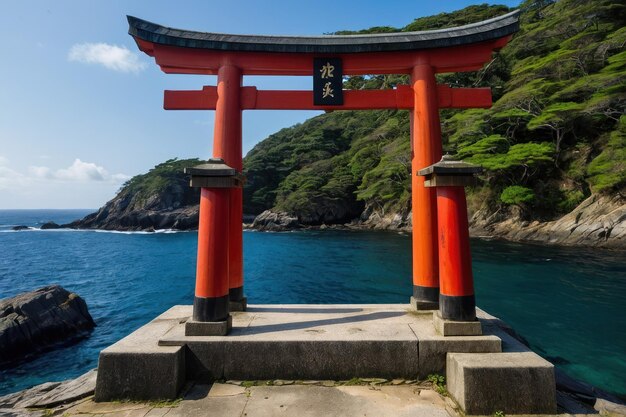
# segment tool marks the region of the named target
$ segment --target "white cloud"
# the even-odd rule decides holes
[[[0,167],[0,178],[5,179],[13,179],[22,175],[17,172],[7,167],[1,166]]]
[[[106,43],[84,43],[72,45],[67,58],[71,61],[92,64],[99,64],[111,70],[122,72],[130,72],[137,73],[143,70],[147,67],[146,63],[141,61],[138,55],[132,52],[124,46],[111,45]]]
[[[44,166],[31,166],[24,172],[20,172],[8,167],[6,158],[2,158],[0,165],[0,208],[39,208],[98,207],[115,195],[116,191],[122,183],[131,177],[123,174],[111,174],[101,166],[90,162],[84,162],[77,158],[68,168],[54,169]]]
[[[31,175],[36,178],[52,178],[53,176],[51,171],[48,167],[32,166],[28,168],[28,170]]]
[[[91,181],[104,181],[109,175],[107,171],[104,168],[93,163],[84,162],[79,159],[75,159],[74,163],[68,168],[59,170],[55,173],[55,177],[62,180]]]
[[[54,171],[47,167],[39,166],[33,166],[29,167],[29,172],[31,176],[41,179],[50,179],[64,181],[91,182],[93,181],[100,182],[121,182],[131,178],[123,174],[111,174],[103,167],[90,162],[84,162],[77,158],[72,165],[67,168],[61,169]]]
[[[27,182],[27,178],[22,174],[14,170],[4,166],[0,166],[0,190],[9,189],[13,187],[19,187],[24,186]]]
[[[20,186],[24,184],[25,176],[18,172],[6,166],[9,162],[7,158],[1,155],[0,156],[0,190],[5,190],[11,188],[11,186]]]
[[[84,162],[77,158],[69,167],[55,170],[45,166],[31,166],[24,172],[17,171],[9,167],[7,158],[0,156],[0,207],[8,208],[16,204],[21,207],[17,201],[26,196],[32,196],[38,193],[49,194],[51,190],[56,190],[69,197],[74,199],[76,190],[84,190],[86,186],[92,192],[97,194],[105,189],[108,197],[112,193],[123,183],[132,177],[121,173],[111,174],[104,168],[94,163]],[[56,206],[63,207],[64,202],[55,202]]]

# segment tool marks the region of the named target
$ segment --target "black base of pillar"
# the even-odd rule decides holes
[[[229,292],[229,298],[230,310],[231,312],[236,311],[247,311],[247,299],[244,295],[243,286],[235,288],[231,288]]]
[[[439,308],[439,287],[429,287],[419,286],[413,285],[413,295],[412,299],[415,304],[416,309],[421,310],[435,310]]]
[[[440,314],[443,319],[455,321],[472,321],[476,320],[475,297],[474,295],[462,296],[449,296],[442,294],[439,295]]]
[[[229,313],[229,295],[225,295],[220,297],[194,297],[193,312],[192,320],[198,322],[219,322],[227,320]]]
[[[235,288],[230,288],[229,293],[229,300],[232,301],[236,301],[234,302],[240,301],[244,299],[244,293],[243,286]]]

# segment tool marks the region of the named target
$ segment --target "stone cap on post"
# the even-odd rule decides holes
[[[215,188],[238,188],[243,186],[244,176],[235,169],[229,166],[220,158],[210,158],[207,163],[184,169],[184,173],[191,175],[190,187]]]
[[[451,186],[471,186],[476,185],[476,180],[475,175],[483,171],[482,167],[461,161],[455,160],[452,156],[445,154],[439,162],[422,169],[418,171],[417,175],[425,177],[424,187]]]

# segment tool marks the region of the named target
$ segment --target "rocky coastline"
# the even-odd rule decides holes
[[[115,212],[111,213],[106,206],[95,213],[93,213],[80,220],[59,226],[60,228],[81,229],[92,229],[122,231],[151,231],[167,229],[178,230],[193,230],[197,229],[198,223],[198,205],[175,208],[176,209],[169,208],[157,210],[151,209],[142,209],[125,212]]]
[[[604,194],[598,193],[592,194],[567,214],[558,218],[542,216],[532,206],[514,205],[491,205],[477,195],[468,197],[470,235],[474,237],[546,244],[611,248],[626,250],[626,193],[622,190]],[[172,159],[156,166],[146,174],[135,176],[122,187],[116,196],[95,212],[73,222],[60,225],[50,221],[40,226],[42,230],[65,228],[73,229],[152,232],[160,230],[188,231],[198,229],[200,189],[189,187],[189,179],[183,172],[183,168],[202,163],[199,159],[181,160]],[[371,203],[355,202],[352,193],[341,199],[317,199],[313,197],[298,209],[289,210],[275,204],[272,209],[263,211],[265,207],[273,207],[269,202],[259,204],[254,201],[265,200],[259,195],[248,195],[250,180],[244,188],[244,227],[254,230],[276,232],[303,229],[384,230],[412,232],[411,213],[406,203],[387,208]],[[12,228],[16,231],[33,229],[23,224]]]
[[[479,211],[475,213],[471,220],[471,230],[475,236],[492,236],[510,241],[545,243],[569,246],[592,246],[616,249],[626,249],[626,201],[621,195],[609,196],[603,196],[593,195],[585,200],[572,211],[556,220],[545,222],[534,221],[530,222],[524,220],[519,210],[506,213],[495,213],[491,214]]]
[[[470,236],[475,237],[567,246],[587,246],[626,250],[626,198],[618,194],[612,196],[592,195],[569,213],[555,220],[542,222],[525,220],[522,211],[515,206],[494,211],[482,208],[470,214]],[[72,223],[60,225],[49,223],[41,227],[48,229],[64,228],[127,231],[152,231],[166,229],[184,231],[197,229],[199,204],[178,205],[174,204],[164,205],[154,198],[152,206],[129,207],[119,204],[119,195],[96,212]],[[244,227],[251,230],[277,232],[303,229],[368,230],[385,230],[411,232],[411,213],[385,213],[366,206],[360,216],[349,222],[338,222],[321,223],[302,218],[295,213],[267,210],[257,215],[247,215],[244,219]],[[15,230],[23,230],[27,227],[18,226]]]
[[[486,209],[478,210],[470,216],[470,236],[475,237],[521,242],[527,242],[568,246],[587,246],[617,249],[626,249],[626,199],[619,195],[611,196],[592,195],[569,213],[556,220],[543,222],[525,220],[520,210],[515,207],[492,212]],[[412,230],[411,213],[384,213],[366,208],[361,216],[348,223],[312,225],[301,222],[297,215],[284,212],[265,211],[256,217],[252,223],[247,225],[250,229],[275,232],[302,229],[386,230],[409,232]]]

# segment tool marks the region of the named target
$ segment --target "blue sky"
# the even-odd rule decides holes
[[[0,21],[0,208],[97,208],[113,197],[124,181],[170,158],[211,157],[212,150],[213,113],[204,111],[166,111],[162,109],[163,89],[199,89],[204,85],[215,85],[215,77],[163,74],[149,57],[139,52],[128,31],[125,15],[132,15],[167,26],[213,32],[257,34],[321,34],[344,29],[353,30],[383,25],[402,27],[418,17],[456,10],[477,2],[457,0],[435,1],[372,1],[368,0],[332,2],[283,0],[277,1],[112,1],[102,2],[57,0],[53,1],[4,1]],[[273,132],[303,121],[318,113],[301,111],[244,111],[243,139],[244,153]],[[308,77],[245,77],[244,84],[267,89],[310,89],[312,82]],[[492,3],[517,7],[519,0],[504,0]]]

